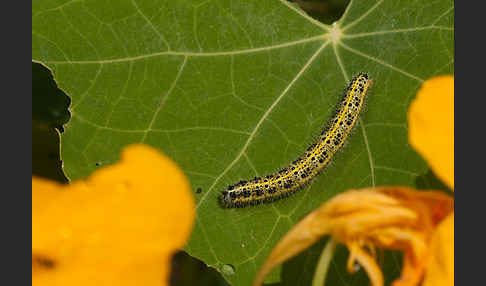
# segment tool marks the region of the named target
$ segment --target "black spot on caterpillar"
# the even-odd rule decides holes
[[[271,202],[289,196],[307,184],[327,166],[335,154],[343,145],[356,123],[363,105],[368,89],[373,84],[366,73],[360,73],[352,79],[348,86],[342,99],[338,105],[334,114],[314,143],[309,146],[303,155],[286,167],[275,173],[261,177],[256,177],[247,181],[241,181],[233,185],[228,186],[222,193],[220,199],[223,206],[228,208],[235,207],[244,207],[248,205],[255,205],[266,202]]]

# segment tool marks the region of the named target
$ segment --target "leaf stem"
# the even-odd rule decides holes
[[[323,286],[325,282],[329,266],[330,266],[331,259],[333,256],[337,243],[335,239],[331,237],[328,241],[325,247],[320,256],[313,279],[312,284],[312,286]]]

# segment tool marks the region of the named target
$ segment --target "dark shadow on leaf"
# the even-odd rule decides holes
[[[426,173],[416,178],[416,185],[417,189],[430,189],[443,191],[445,193],[451,195],[453,195],[447,186],[438,179],[433,172],[429,169],[430,170]]]

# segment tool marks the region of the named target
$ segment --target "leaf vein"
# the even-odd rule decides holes
[[[342,32],[354,26],[360,22],[365,18],[379,6],[385,0],[380,0],[368,10],[364,13],[357,19],[345,26],[341,29]]]
[[[151,120],[148,127],[144,133],[144,135],[141,141],[143,143],[145,140],[148,134],[148,132],[152,130],[152,127],[159,113],[167,99],[172,92],[178,81],[183,71],[187,61],[188,57],[184,57],[184,59],[181,64],[179,68],[178,72],[174,80],[166,94],[161,97],[160,103]]]
[[[148,24],[159,37],[160,40],[166,45],[168,50],[170,50],[170,46],[166,39],[165,38],[160,32],[153,24],[150,20],[141,10],[135,0],[131,0],[132,4],[133,4],[137,11]]]
[[[240,159],[255,136],[260,127],[265,120],[275,107],[280,101],[288,91],[301,76],[304,72],[311,64],[314,60],[320,53],[329,43],[327,40],[310,58],[293,79],[276,99],[263,115],[258,122],[248,138],[246,142],[240,151],[235,158],[223,171],[217,178],[210,187],[205,195],[201,199],[197,204],[196,209],[204,202],[208,195],[220,180],[236,163]]]
[[[217,52],[187,52],[167,51],[159,52],[137,56],[131,57],[120,58],[101,60],[86,60],[76,61],[72,60],[64,61],[46,61],[46,63],[57,64],[90,64],[113,63],[119,62],[134,61],[153,57],[162,56],[178,56],[199,57],[228,56],[242,54],[246,54],[267,51],[293,46],[309,42],[323,40],[327,38],[327,34],[323,34],[317,36],[289,42],[268,46],[261,47],[257,48],[238,50],[227,51]]]
[[[354,34],[344,34],[343,33],[342,38],[356,38],[370,36],[379,35],[383,35],[393,33],[402,33],[420,31],[433,29],[444,30],[453,30],[453,28],[438,26],[431,25],[429,26],[410,28],[406,28],[390,30],[377,31],[373,32],[366,32]]]
[[[381,60],[361,52],[350,47],[340,42],[339,45],[351,52],[378,63],[391,69],[403,74],[420,82],[421,82],[425,81],[423,79],[418,77],[392,65]]]

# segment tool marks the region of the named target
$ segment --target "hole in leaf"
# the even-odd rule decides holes
[[[37,63],[32,63],[32,174],[38,176],[48,178],[63,183],[69,182],[62,170],[62,161],[60,160],[59,145],[59,133],[64,131],[63,125],[69,121],[70,115],[68,108],[70,104],[70,98],[62,91],[57,86],[50,71],[45,67]]]
[[[215,269],[206,265],[205,263],[189,255],[183,251],[178,251],[172,258],[172,263],[170,278],[170,285],[174,286],[189,285],[204,285],[229,286],[229,285],[219,272]]]
[[[288,1],[296,5],[297,5],[311,17],[325,24],[331,24],[336,21],[340,19],[348,5],[350,1],[348,0],[294,0]]]

